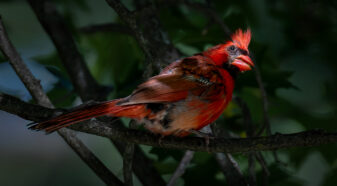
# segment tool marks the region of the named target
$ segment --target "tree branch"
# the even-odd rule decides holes
[[[255,77],[259,87],[262,99],[263,109],[263,113],[264,123],[260,130],[257,134],[257,135],[261,135],[266,128],[267,134],[267,135],[271,135],[270,118],[269,120],[268,109],[268,99],[267,95],[262,78],[259,67],[258,66],[255,61],[255,76]],[[256,60],[252,60],[254,61]]]
[[[245,186],[248,184],[247,183],[242,173],[238,164],[231,154],[229,153],[215,153],[215,158],[217,161],[222,171],[225,176],[227,185]],[[219,126],[213,124],[211,128],[213,133],[216,137],[220,137],[231,138],[230,134]]]
[[[248,175],[249,185],[251,186],[255,186],[257,185],[256,178],[256,173],[255,168],[256,164],[255,157],[253,153],[249,153],[248,156]]]
[[[238,153],[256,151],[266,151],[297,147],[305,147],[316,146],[324,144],[335,143],[337,142],[337,132],[326,132],[323,130],[311,130],[297,133],[287,134],[280,134],[278,133],[270,136],[262,137],[240,138],[228,138],[226,139],[222,138],[210,139],[209,142],[208,148],[206,148],[204,139],[196,137],[187,137],[181,138],[172,136],[168,136],[160,140],[161,137],[146,131],[122,128],[117,125],[111,125],[107,122],[103,122],[98,119],[90,121],[85,121],[70,127],[71,129],[109,138],[115,140],[147,145],[152,146],[166,148],[180,149],[196,151]],[[36,109],[36,105],[25,103],[21,101],[16,103],[25,109],[19,110],[25,112],[25,114],[7,107],[1,104],[0,109],[19,116],[23,116],[27,115],[28,110],[32,108]],[[40,106],[40,109],[36,112],[32,113],[29,117],[30,120],[37,121],[47,114],[51,112],[50,109]],[[0,103],[7,102],[6,99],[12,96],[0,96]]]
[[[32,96],[36,100],[38,104],[48,107],[52,104],[51,103],[49,99],[44,93],[40,84],[40,81],[34,78],[32,74],[24,63],[20,56],[10,41],[9,42],[8,36],[4,27],[1,17],[0,18],[0,47],[2,52],[9,61],[11,65],[20,78],[23,83]]]
[[[58,109],[50,109],[45,107],[24,102],[17,98],[6,94],[0,93],[0,109],[7,112],[18,116],[27,120],[34,121],[42,121],[59,115],[64,112],[64,110]],[[164,181],[154,167],[151,160],[145,156],[144,152],[136,145],[134,150],[133,170],[139,179],[144,185],[155,186],[162,186],[166,185]],[[124,154],[126,146],[125,144],[119,141],[112,141],[116,146],[118,150],[121,154]],[[120,122],[116,122],[118,123],[114,123],[115,126],[119,126]],[[103,124],[106,125],[106,122]],[[151,175],[151,177],[148,176]]]
[[[64,128],[59,130],[58,129],[58,133],[66,142],[76,153],[95,173],[104,183],[108,185],[123,186],[124,184],[97,158],[94,153],[91,152],[79,138],[77,138],[74,132],[66,128]]]
[[[99,86],[92,76],[76,46],[72,36],[65,25],[62,17],[57,11],[54,5],[50,1],[46,0],[27,0],[32,8],[41,24],[52,40],[62,60],[61,60],[67,71],[70,77],[72,83],[77,93],[79,94],[83,101],[92,100],[101,100],[101,98],[106,96],[108,92],[107,88]]]
[[[147,157],[146,156],[143,151],[138,145],[134,145],[134,153],[132,167],[134,172],[143,185],[152,186],[164,186],[166,185],[165,181],[161,178],[161,176],[158,172],[153,165],[153,162]],[[125,143],[115,140],[111,140],[117,148],[120,153],[123,154],[126,148],[126,147]],[[114,123],[114,125],[118,125],[122,123]]]
[[[189,150],[187,150],[184,155],[180,162],[178,167],[175,172],[174,172],[167,185],[168,186],[174,186],[178,178],[182,176],[184,173],[191,160],[192,160],[194,156],[194,152]]]
[[[31,94],[33,98],[41,105],[51,108],[54,108],[51,102],[47,96],[43,91],[41,86],[39,82],[32,74],[23,61],[10,41],[3,25],[1,17],[0,18],[0,48],[4,54],[8,59],[19,77]],[[115,185],[120,186],[124,184],[105,167],[101,161],[75,136],[75,133],[68,129],[64,128],[59,130],[58,129],[58,133],[66,142],[80,157],[106,184],[111,185]],[[8,111],[15,112],[23,110],[21,109],[14,110],[13,108],[16,107],[9,104],[14,103],[23,103],[17,99],[10,96],[4,94],[0,94],[0,102],[2,107],[8,108]],[[51,114],[51,109],[40,107],[47,110],[46,114],[47,113]],[[37,110],[38,106],[34,105],[32,109]],[[32,110],[26,111],[31,112]]]
[[[162,68],[167,65],[179,58],[180,55],[170,42],[166,33],[162,30],[158,19],[155,14],[156,14],[156,9],[152,6],[143,9],[136,12],[132,12],[127,9],[119,0],[106,0],[110,7],[114,9],[119,16],[128,26],[133,32],[137,41],[144,52],[146,56],[148,64],[154,64],[158,69]],[[141,27],[138,25],[142,25]]]
[[[219,138],[209,140],[208,148],[206,148],[204,139],[196,137],[186,137],[182,138],[171,136],[167,136],[159,141],[160,136],[144,131],[139,130],[122,128],[115,125],[108,126],[108,123],[97,120],[82,122],[71,127],[72,129],[100,136],[107,137],[111,139],[153,146],[157,147],[189,150],[198,151],[221,152],[233,153],[257,151],[263,151],[288,148],[297,147],[306,147],[332,143],[337,143],[337,132],[326,132],[322,130],[313,130],[290,134],[275,134],[271,136],[263,137],[239,138],[231,138],[227,139]],[[20,110],[21,111],[25,112],[25,114],[21,113],[17,110],[11,109],[3,105],[1,105],[0,109],[19,116],[26,116],[29,109],[37,107],[35,105],[26,103],[26,105],[21,101],[16,103],[25,108]],[[38,112],[33,113],[29,117],[30,120],[37,121],[51,111],[41,106]],[[7,102],[8,96],[0,96],[0,103]]]
[[[269,185],[268,182],[268,177],[270,176],[270,172],[268,168],[267,164],[261,152],[255,152],[255,155],[256,159],[259,163],[260,164],[263,171],[263,184],[261,185],[265,186]]]
[[[35,12],[35,13],[47,32],[49,34],[58,50],[64,64],[71,78],[76,90],[84,101],[91,99],[100,100],[105,99],[107,91],[101,90],[91,76],[81,56],[78,51],[72,38],[69,32],[66,28],[61,17],[50,2],[45,0],[28,0]],[[140,153],[135,155],[135,159],[138,155],[140,159],[145,160],[142,162],[135,162],[134,165],[138,170],[138,165],[142,165],[142,170],[134,171],[138,177],[144,184],[155,185],[157,186],[165,184],[160,175],[156,172],[154,168],[149,166],[148,165],[144,166],[143,162],[151,163],[147,158],[142,151],[137,151]],[[144,172],[148,172],[152,173],[153,177],[152,179],[147,176],[142,176]]]
[[[226,181],[227,185],[243,186],[247,186],[246,180],[245,179],[237,163],[234,159],[231,154],[227,153],[226,154],[220,153],[216,153],[215,156],[215,158],[220,166],[221,171],[222,171],[226,178]]]
[[[46,119],[47,118],[51,118],[61,114],[64,111],[60,110],[47,108],[42,106],[38,105],[31,104],[24,102],[17,98],[3,93],[0,93],[0,110],[3,110],[9,113],[15,114],[16,115],[27,120],[34,121],[42,121]],[[37,115],[36,114],[37,112],[41,112]]]
[[[159,22],[154,15],[155,11],[142,11],[142,14],[147,12],[151,12],[150,14],[148,13],[150,19],[143,20],[140,27],[137,21],[136,13],[130,11],[118,0],[106,0],[110,7],[112,7],[120,17],[125,24],[132,30],[134,36],[138,42],[141,48],[145,53],[147,65],[151,69],[146,71],[145,77],[149,77],[153,72],[153,64],[159,68],[177,59],[179,55],[175,48],[171,44],[167,38],[166,33],[162,31]],[[136,151],[134,157],[133,169],[135,173],[143,184],[160,186],[158,185],[166,185],[164,181],[152,165],[151,161],[144,155],[138,146],[135,146],[135,152],[138,148],[138,154]],[[124,152],[125,148],[119,143],[113,141],[119,150]],[[140,166],[145,164],[144,161],[149,164],[145,166]],[[142,30],[142,27],[146,32],[145,34]],[[137,161],[137,159],[141,160],[143,161]],[[151,174],[151,177],[147,176]]]
[[[123,153],[123,167],[124,181],[126,186],[133,186],[132,168],[133,166],[134,148],[135,145],[132,143],[126,143],[124,152]],[[136,124],[134,120],[131,120],[129,123],[129,127],[131,128],[135,128],[136,126]]]

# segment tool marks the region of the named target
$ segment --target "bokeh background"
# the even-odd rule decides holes
[[[260,67],[270,102],[270,114],[272,132],[289,133],[298,132],[310,129],[321,128],[331,131],[336,131],[337,81],[337,46],[337,0],[259,1],[226,1],[219,0],[209,2],[230,29],[251,28],[253,34],[250,49],[254,53],[256,62]],[[0,185],[104,185],[64,142],[57,134],[47,135],[27,130],[25,125],[30,122],[0,110]],[[83,33],[80,28],[90,25],[115,22],[122,23],[114,11],[102,0],[54,0],[58,9],[66,19],[66,24],[73,34],[80,51],[95,78],[102,84],[115,87],[110,99],[126,95],[141,82],[145,58],[136,41],[128,34],[112,32]],[[10,38],[21,55],[36,77],[42,80],[42,85],[56,106],[66,108],[80,104],[80,100],[72,90],[72,86],[61,64],[53,44],[42,28],[27,2],[22,0],[0,0],[0,13],[6,25]],[[282,163],[276,163],[270,152],[263,152],[271,174],[269,178],[270,185],[335,185],[337,181],[337,144],[331,144],[310,148],[296,148],[277,151]],[[180,4],[160,5],[158,13],[162,26],[167,32],[174,46],[180,50],[184,56],[192,55],[218,43],[225,41],[226,37],[219,25],[213,22],[201,12]],[[211,154],[197,152],[185,174],[179,181],[178,185],[224,185],[224,178]],[[261,96],[253,72],[248,72],[240,76],[237,81],[235,96],[240,96],[248,105],[252,113],[254,124],[261,126],[263,121]],[[116,175],[122,178],[122,159],[108,139],[84,134],[78,134],[86,143]],[[0,55],[0,91],[16,96],[25,101],[32,99],[4,57]],[[142,146],[165,179],[169,178],[184,152]],[[216,123],[243,138],[246,134],[239,107],[233,102]],[[247,154],[234,154],[244,174],[247,174]],[[261,167],[256,166],[258,181],[264,180]],[[131,9],[135,8],[132,0],[123,2]]]

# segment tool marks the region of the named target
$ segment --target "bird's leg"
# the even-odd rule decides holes
[[[162,139],[164,139],[165,135],[158,134],[160,135],[160,136],[158,140],[159,146],[161,147],[162,146],[161,141],[162,143]]]
[[[197,130],[191,129],[190,128],[189,132],[194,134],[200,137],[203,137],[205,140],[205,142],[207,150],[208,151],[209,140],[211,139],[215,139],[215,136],[211,135],[213,134],[201,132]]]

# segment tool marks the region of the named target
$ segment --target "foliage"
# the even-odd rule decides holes
[[[250,49],[254,54],[255,61],[261,70],[270,103],[269,113],[273,132],[290,133],[309,129],[318,128],[334,131],[337,122],[336,111],[337,106],[336,93],[337,76],[336,70],[337,64],[335,54],[337,39],[337,1],[317,1],[311,0],[289,1],[227,1],[217,0],[210,3],[217,13],[228,27],[234,30],[238,28],[251,28],[253,33]],[[82,19],[78,15],[86,14],[94,16],[99,11],[92,5],[94,1],[84,0],[69,1],[63,0],[56,0],[58,5],[67,19],[67,24],[71,29],[78,45],[92,73],[101,84],[112,85],[114,90],[110,97],[115,98],[127,95],[141,82],[146,60],[136,40],[128,34],[109,32],[99,32],[92,34],[86,34],[79,31],[79,22],[88,24],[97,24]],[[316,183],[320,185],[334,185],[336,178],[337,149],[335,144],[308,149],[304,148],[298,149],[283,150],[278,153],[282,163],[276,163],[271,152],[263,152],[268,168],[271,174],[268,178],[269,185],[312,185]],[[173,44],[186,56],[203,51],[208,47],[224,41],[226,36],[219,26],[200,11],[179,3],[167,5],[160,1],[158,14],[163,27],[168,34]],[[225,185],[225,180],[213,155],[208,153],[196,153],[195,157],[182,178],[185,185]],[[60,80],[49,94],[51,99],[60,107],[71,107],[76,97],[73,93],[61,103],[59,98],[73,90],[64,68],[60,64],[55,51],[51,51],[47,56],[33,56],[40,64],[48,65],[48,70]],[[263,123],[263,117],[261,95],[253,72],[249,72],[239,76],[236,84],[235,95],[241,97],[247,104],[251,112],[254,125],[260,128]],[[157,148],[152,148],[149,154],[155,161],[155,166],[163,176],[172,175],[184,152]],[[240,109],[236,103],[232,103],[217,122],[217,124],[234,134],[241,136],[247,136]],[[234,157],[247,178],[248,174],[247,154],[236,154]],[[255,169],[259,185],[263,184],[265,176],[261,167],[258,163]],[[121,22],[117,17],[112,17],[110,22]],[[127,1],[128,6],[135,7],[132,1]],[[314,170],[317,163],[319,170]],[[308,167],[312,169],[304,171]]]

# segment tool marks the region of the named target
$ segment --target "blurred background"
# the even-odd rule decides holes
[[[270,103],[269,111],[273,133],[291,133],[320,128],[335,132],[337,121],[336,111],[337,101],[337,60],[336,56],[337,32],[337,0],[259,1],[226,1],[218,0],[209,2],[230,30],[251,28],[253,34],[250,49],[254,54],[256,62],[260,67]],[[96,176],[65,143],[57,134],[48,135],[27,130],[26,121],[16,116],[0,111],[0,185],[105,185]],[[122,23],[114,11],[102,0],[54,0],[60,13],[65,17],[67,26],[71,30],[80,51],[95,78],[102,84],[115,87],[110,95],[111,99],[129,94],[141,81],[145,63],[145,57],[134,38],[125,33],[104,31],[91,33],[83,31],[84,26],[108,23]],[[0,11],[10,38],[26,63],[36,77],[40,79],[44,89],[57,107],[67,108],[80,104],[80,100],[76,95],[51,40],[42,28],[27,2],[22,0],[0,0]],[[270,172],[269,185],[335,185],[337,181],[337,144],[331,144],[310,148],[296,148],[277,151],[282,163],[276,163],[271,152],[263,152]],[[168,4],[158,0],[158,14],[163,28],[176,48],[186,57],[202,51],[214,45],[225,41],[226,36],[219,26],[201,12],[179,3]],[[185,174],[179,181],[178,185],[224,185],[225,179],[211,154],[197,152]],[[247,104],[252,113],[254,124],[260,128],[263,122],[261,96],[255,78],[254,72],[248,72],[238,77],[234,95],[242,98]],[[79,133],[80,137],[114,173],[122,179],[122,158],[108,139]],[[164,178],[168,179],[178,164],[184,152],[142,146]],[[0,53],[0,92],[7,93],[28,102],[31,98],[4,57]],[[247,137],[240,109],[235,103],[231,103],[217,123],[232,133],[243,137]],[[234,154],[243,172],[247,174],[247,154]],[[257,164],[256,169],[258,184],[263,179],[262,168]],[[135,6],[132,0],[122,1],[132,10]],[[136,179],[136,186],[141,184]]]

